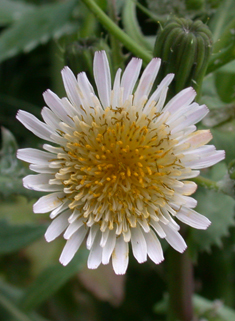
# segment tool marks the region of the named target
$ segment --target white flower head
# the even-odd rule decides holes
[[[94,76],[98,93],[97,96],[85,73],[79,73],[77,79],[67,66],[61,71],[68,98],[60,98],[48,89],[43,95],[47,106],[42,109],[43,123],[31,114],[20,110],[16,118],[28,129],[39,137],[52,143],[43,145],[44,151],[28,148],[18,150],[17,158],[30,163],[30,169],[39,174],[26,176],[23,180],[24,187],[49,194],[41,197],[33,206],[34,213],[50,213],[51,223],[44,236],[49,243],[62,233],[67,242],[60,257],[60,261],[64,266],[70,262],[84,240],[89,251],[88,267],[95,270],[101,263],[108,264],[111,257],[115,274],[125,274],[128,265],[129,255],[129,243],[131,243],[133,255],[139,263],[145,262],[148,257],[157,264],[164,259],[162,250],[158,237],[163,238],[177,251],[182,252],[187,248],[185,242],[179,233],[179,226],[176,222],[175,218],[197,229],[206,229],[211,222],[206,218],[192,209],[198,204],[190,195],[195,191],[197,186],[194,182],[186,180],[199,175],[199,169],[211,166],[224,158],[224,151],[217,151],[213,145],[206,145],[212,138],[209,130],[197,130],[194,124],[200,121],[208,112],[207,107],[193,102],[196,94],[193,88],[185,88],[165,105],[168,87],[173,78],[173,74],[167,75],[150,97],[150,92],[160,67],[161,59],[153,58],[138,81],[142,61],[134,57],[123,71],[118,70],[112,87],[108,61],[104,51],[94,53]]]

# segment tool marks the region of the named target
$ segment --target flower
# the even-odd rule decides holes
[[[88,267],[92,269],[97,268],[101,263],[108,264],[111,257],[115,274],[124,274],[128,266],[129,254],[129,243],[131,243],[133,254],[139,263],[146,262],[147,256],[158,265],[164,258],[158,237],[163,238],[177,251],[182,252],[186,249],[186,244],[179,232],[179,226],[174,219],[175,218],[197,229],[206,229],[211,222],[206,218],[192,209],[198,204],[190,195],[195,191],[197,186],[194,182],[185,180],[199,175],[199,169],[211,166],[224,158],[224,151],[216,151],[213,145],[205,145],[212,137],[209,130],[196,130],[195,123],[199,122],[208,112],[207,107],[193,102],[196,94],[193,88],[185,88],[165,105],[168,87],[175,75],[169,74],[163,79],[150,97],[150,92],[160,66],[161,59],[153,58],[144,71],[137,85],[142,62],[139,58],[132,58],[121,77],[121,68],[117,71],[112,89],[108,60],[104,51],[94,53],[94,75],[98,96],[84,73],[79,73],[77,79],[67,66],[62,71],[63,81],[68,98],[60,98],[49,89],[43,94],[47,106],[42,109],[43,122],[28,112],[20,110],[16,118],[28,129],[41,138],[57,145],[43,144],[44,151],[30,148],[18,149],[17,158],[30,163],[30,169],[39,174],[26,176],[22,181],[26,188],[50,193],[37,200],[33,207],[34,213],[43,213],[50,212],[51,223],[44,236],[49,243],[62,233],[67,242],[60,257],[60,262],[64,265],[69,263],[85,238],[87,247],[90,251],[88,259]]]

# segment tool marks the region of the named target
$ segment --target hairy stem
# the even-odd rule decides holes
[[[218,185],[217,182],[214,181],[207,178],[203,177],[199,175],[199,176],[192,179],[190,179],[200,186],[204,187],[211,190],[217,191],[221,190],[220,189]]]
[[[193,268],[192,263],[188,255],[188,251],[181,253],[176,252],[175,250],[171,248],[168,253],[168,283],[169,299],[168,316],[167,321],[193,321],[193,305],[192,301],[193,291]]]

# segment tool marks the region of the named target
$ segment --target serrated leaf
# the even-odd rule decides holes
[[[25,195],[28,199],[35,198],[42,196],[41,193],[30,190],[25,189],[22,184],[22,178],[28,174],[28,169],[23,166],[23,162],[19,161],[16,157],[17,143],[13,135],[8,129],[2,128],[2,148],[0,151],[0,196],[3,196],[4,198],[8,197],[12,195]]]
[[[211,129],[211,134],[212,132],[213,138],[212,143],[217,147],[215,148],[220,149],[225,150],[226,156],[225,161],[228,165],[234,158],[235,160],[235,150],[234,146],[235,138],[235,130],[234,132],[235,126],[235,120],[231,122],[226,124],[222,127],[217,129]]]
[[[70,278],[83,268],[85,263],[87,259],[87,251],[81,249],[75,256],[73,260],[65,267],[60,264],[59,263],[48,268],[40,274],[36,280],[30,285],[26,292],[21,301],[21,306],[24,311],[29,311],[34,309],[50,297],[59,290],[59,288],[63,286]]]
[[[204,298],[203,297],[198,295],[193,295],[193,300],[194,308],[197,316],[204,317],[210,321],[230,321],[235,320],[235,311],[227,306],[223,305],[223,302],[218,300],[212,301],[209,300]]]
[[[6,220],[2,219],[4,220],[0,220],[0,254],[5,254],[14,252],[21,249],[30,244],[39,238],[42,237],[46,230],[46,225],[26,224],[28,225],[13,225],[9,224]]]
[[[13,22],[21,18],[22,15],[31,11],[35,8],[35,6],[22,1],[21,1],[1,0],[0,1],[0,25],[2,26]]]
[[[0,35],[0,46],[1,50],[0,57],[0,62],[13,56],[21,52],[28,52],[30,51],[40,44],[48,42],[51,38],[58,38],[65,34],[73,32],[75,25],[70,24],[70,18],[77,1],[73,0],[63,3],[48,4],[38,7],[33,11],[22,14],[21,18]]]
[[[230,227],[235,225],[234,214],[235,200],[229,196],[209,190],[206,190],[200,187],[195,196],[198,202],[198,205],[196,209],[198,212],[206,216],[211,222],[211,224],[208,229],[204,231],[193,229],[190,236],[190,246],[193,253],[198,250],[209,250],[212,245],[221,245],[221,238],[228,235],[228,230]]]
[[[235,311],[232,309],[226,306],[220,301],[219,300],[211,301],[203,297],[196,294],[194,294],[193,297],[193,303],[194,313],[196,317],[202,321],[202,320],[213,321],[230,321],[235,320]],[[163,314],[167,313],[167,310],[169,306],[169,296],[170,295],[166,294],[163,299],[163,300],[157,303],[154,307],[154,312],[156,313]]]
[[[20,195],[25,196],[28,200],[41,197],[43,194],[39,192],[33,190],[29,190],[23,187],[22,181],[22,177],[26,175],[20,175],[19,177],[11,175],[5,175],[1,174],[0,177],[0,195],[4,198],[11,197],[9,196],[16,195]]]
[[[0,151],[0,172],[4,174],[5,174],[14,170],[18,167],[18,161],[15,156],[17,148],[18,148],[15,138],[11,132],[3,127],[2,128],[2,148]]]

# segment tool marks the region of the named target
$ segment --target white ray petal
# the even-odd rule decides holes
[[[49,128],[50,127],[36,118],[36,117],[29,113],[25,111],[19,110],[16,116],[17,119],[29,130],[37,136],[45,140],[53,142],[55,141],[51,138],[51,134],[54,132]]]
[[[184,185],[181,187],[176,187],[175,190],[176,191],[182,194],[183,195],[189,195],[193,194],[196,190],[197,188],[197,184],[195,182],[189,181],[183,181]]]
[[[119,104],[121,94],[120,89],[120,79],[122,70],[119,68],[117,71],[115,76],[113,88],[111,96],[111,104],[113,108],[120,107]]]
[[[195,159],[187,162],[186,161],[184,165],[193,169],[196,169],[207,168],[214,165],[219,162],[225,158],[225,152],[222,150],[218,150],[220,151],[213,151],[215,152],[210,155],[204,157],[200,159]]]
[[[65,151],[60,147],[54,146],[47,144],[43,144],[43,149],[44,149],[51,153],[57,154]],[[53,158],[55,158],[55,155],[53,155]]]
[[[137,80],[139,75],[142,63],[142,60],[138,58],[132,58],[131,60],[126,67],[123,74],[121,81],[121,87],[125,88],[124,89],[123,96],[123,103],[127,100],[132,93]]]
[[[191,87],[184,89],[171,99],[166,106],[165,105],[164,111],[168,111],[171,113],[173,113],[178,110],[178,109],[188,105],[193,101],[196,96],[196,91]]]
[[[59,130],[59,126],[60,120],[48,107],[44,107],[41,112],[42,117],[45,122],[49,127],[53,129],[54,133],[55,132]]]
[[[111,88],[111,79],[109,65],[107,57],[105,51],[99,51],[95,53],[93,66],[94,76],[99,96],[100,99],[104,108],[108,107],[110,106]]]
[[[71,214],[71,210],[67,210],[52,221],[52,222],[47,229],[46,233],[45,234],[45,238],[47,242],[51,242],[52,241],[56,238],[65,230],[69,223],[68,222],[68,218]]]
[[[90,248],[92,247],[97,233],[99,229],[99,225],[97,224],[93,224],[90,229],[87,240],[86,245],[88,249],[92,249]]]
[[[85,73],[86,72],[82,72],[78,74],[77,79],[79,87],[83,94],[83,100],[85,100],[88,107],[89,106],[94,107],[94,105],[92,97],[95,93],[93,88],[88,79]]]
[[[158,234],[160,238],[165,238],[166,236],[165,232],[164,231],[159,223],[153,220],[152,219],[150,225],[151,223],[151,225],[157,233]]]
[[[64,234],[65,235],[63,235],[66,240],[70,239],[73,234],[83,225],[84,225],[84,219],[82,216],[81,218],[76,220],[72,223],[69,225]],[[71,215],[71,209],[70,211],[70,217]]]
[[[144,108],[144,112],[147,113],[148,113],[150,104],[154,101],[157,102],[159,101],[159,97],[162,97],[162,99],[160,99],[164,102],[160,104],[158,109],[162,109],[162,106],[165,101],[167,90],[168,92],[168,87],[169,85],[172,81],[174,77],[174,74],[168,74],[161,82],[158,86],[156,90],[154,92],[150,97],[147,103]],[[160,106],[161,104],[161,108]]]
[[[101,236],[101,232],[99,231],[96,235],[93,245],[90,251],[87,263],[87,265],[89,269],[95,269],[101,264],[102,258],[102,252],[103,248],[100,245]]]
[[[43,93],[43,96],[46,103],[57,117],[62,120],[62,121],[71,125],[73,125],[73,121],[72,121],[63,105],[62,101],[61,100],[55,93],[48,89],[48,90]]]
[[[64,196],[64,193],[62,192],[55,192],[41,197],[33,206],[33,209],[34,213],[46,213],[51,211],[63,204],[63,202],[62,200]]]
[[[182,138],[178,145],[180,146],[182,144],[189,144],[189,149],[195,149],[201,146],[206,144],[212,139],[212,135],[210,131],[211,130],[199,130],[195,132],[190,134],[189,136],[183,136],[183,140]]]
[[[195,228],[204,230],[208,228],[208,227],[211,223],[209,219],[193,210],[188,208],[182,207],[179,211],[176,216],[179,220],[188,225]]]
[[[70,102],[67,97],[63,97],[62,99],[61,97],[61,101],[64,107],[64,108],[69,116],[72,117],[77,116],[75,115],[79,115],[78,114],[75,108]]]
[[[187,114],[178,119],[179,124],[177,126],[175,122],[173,125],[174,126],[171,131],[172,134],[179,132],[181,130],[197,123],[203,119],[209,111],[209,109],[204,105],[201,106],[199,106],[197,110],[194,111],[188,115]]]
[[[160,243],[154,232],[151,229],[148,233],[144,233],[144,236],[146,241],[147,247],[147,251],[148,255],[153,262],[157,264],[158,264],[164,260],[164,258],[162,248]]]
[[[159,58],[153,58],[147,66],[144,71],[141,77],[137,88],[134,95],[134,100],[133,104],[136,105],[137,105],[140,99],[144,96],[148,96],[153,85],[158,72],[161,64],[161,59]]]
[[[75,254],[77,252],[85,237],[87,232],[87,228],[84,224],[67,242],[63,250],[59,259],[60,263],[65,266],[71,261]]]
[[[110,231],[107,227],[106,230],[103,232],[102,233],[101,242],[100,240],[100,245],[103,249],[109,239],[109,231]]]
[[[49,181],[53,176],[49,174],[40,174],[36,175],[29,175],[23,178],[23,185],[25,188],[37,191],[53,192],[58,191],[62,191],[63,189],[63,185],[59,186],[60,185],[51,185],[50,186]]]
[[[187,247],[187,246],[184,240],[180,234],[179,233],[179,232],[174,229],[171,228],[167,225],[166,225],[159,223],[163,229],[166,234],[165,240],[177,251],[181,253],[184,252]]]
[[[102,263],[104,264],[108,264],[113,251],[116,243],[116,235],[114,229],[112,230],[110,230],[108,239],[103,249],[102,256]]]
[[[30,148],[25,148],[23,149],[18,149],[17,154],[17,158],[26,162],[38,165],[49,165],[50,160],[51,160],[55,158],[55,155],[52,154],[47,152],[36,149]]]
[[[180,176],[173,176],[172,174],[172,178],[175,178],[180,180],[184,179],[188,179],[196,177],[200,174],[200,171],[196,170],[191,170],[187,172],[183,172]]]
[[[147,247],[146,242],[140,227],[137,225],[136,227],[131,229],[131,241],[133,254],[136,259],[139,263],[142,263],[146,261],[147,259]]]
[[[78,93],[79,92],[78,88],[78,84],[76,79],[73,73],[70,69],[69,67],[64,67],[64,68],[61,72],[64,84],[64,85],[67,95],[73,106],[77,107],[77,109],[79,109],[81,104]]]
[[[69,200],[65,200],[65,201],[61,203],[61,205],[56,208],[50,213],[49,217],[52,219],[54,219],[57,215],[61,213],[68,208]]]
[[[113,268],[115,273],[119,275],[125,274],[128,265],[129,259],[129,250],[128,243],[127,243],[124,241],[122,236],[121,236],[117,238],[115,248],[112,254],[112,262]]]
[[[51,174],[55,175],[57,171],[56,169],[48,167],[48,165],[40,165],[30,164],[29,167],[29,169],[35,172],[40,173],[47,174]]]
[[[146,233],[148,233],[150,229],[150,227],[146,219],[138,219],[138,222],[139,224]]]

